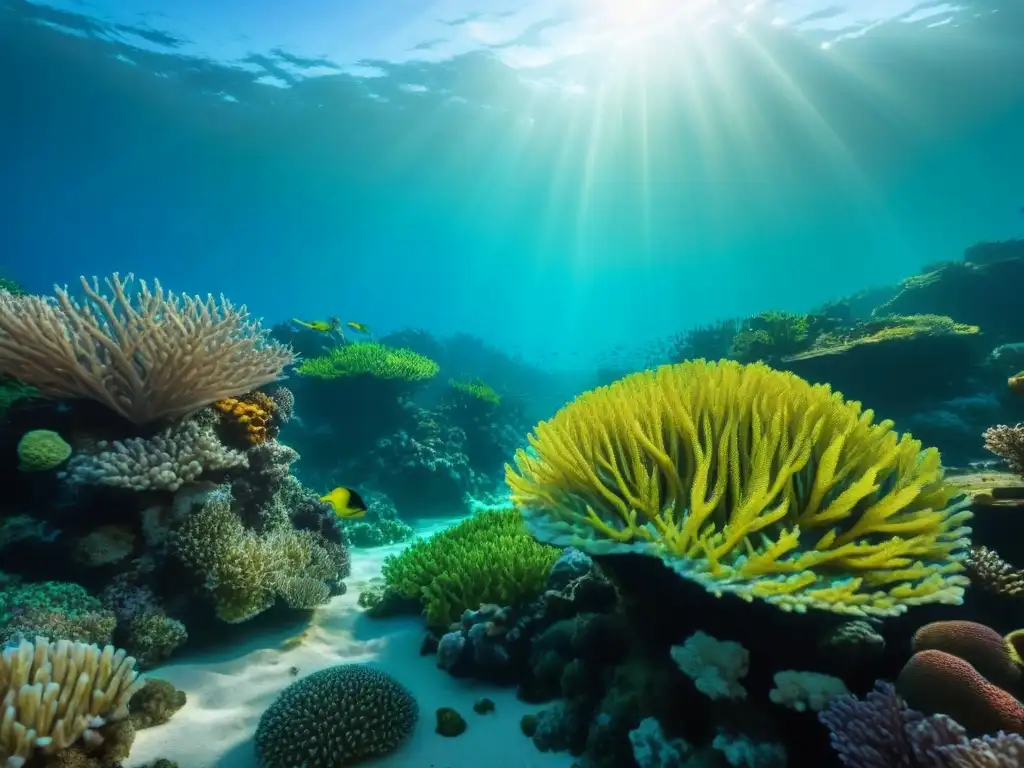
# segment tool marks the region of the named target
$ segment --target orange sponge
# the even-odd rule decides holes
[[[1021,661],[1014,646],[993,629],[985,625],[970,621],[954,620],[930,623],[920,628],[914,635],[912,645],[914,651],[940,650],[965,660],[987,680],[1000,688],[1015,692],[1020,690],[1022,677]]]
[[[988,681],[969,663],[963,659],[940,650],[924,650],[915,654],[901,671],[897,681],[897,690],[911,708],[928,715],[941,713],[951,717],[962,725],[972,735],[992,734],[998,731],[1024,733],[1024,707],[1010,694]]]

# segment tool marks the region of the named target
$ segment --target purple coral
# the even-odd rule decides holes
[[[965,729],[946,715],[925,716],[908,708],[891,684],[878,681],[874,690],[862,700],[847,696],[837,699],[819,715],[819,720],[829,729],[831,744],[847,768],[1016,768],[1024,763],[1024,738],[1017,734],[1000,733],[979,739],[967,739]]]

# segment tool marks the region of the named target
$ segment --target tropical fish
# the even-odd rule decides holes
[[[354,321],[349,321],[345,324],[353,330],[359,333],[365,334],[369,334],[370,330],[368,326],[362,323]]]
[[[365,516],[367,509],[365,502],[355,490],[345,487],[339,486],[320,498],[320,501],[328,503],[333,507],[335,513],[339,518],[347,520],[361,518]]]
[[[340,320],[334,316],[327,321],[317,320],[307,322],[296,318],[292,318],[292,322],[298,325],[320,332],[328,333],[340,330]]]

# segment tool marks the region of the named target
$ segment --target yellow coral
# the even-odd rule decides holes
[[[631,375],[613,384],[587,393],[535,428],[530,451],[520,450],[506,473],[512,496],[533,536],[546,543],[575,546],[593,554],[631,552],[657,556],[682,576],[697,581],[714,594],[733,593],[749,600],[760,597],[786,610],[804,611],[809,607],[856,615],[895,615],[920,602],[960,603],[967,580],[962,573],[970,529],[963,525],[971,516],[964,502],[951,504],[958,491],[944,480],[938,452],[893,431],[891,420],[873,424],[874,413],[824,387],[765,366],[697,360]]]
[[[264,393],[257,391],[235,398],[225,398],[214,403],[213,407],[228,417],[228,423],[235,431],[244,436],[245,441],[253,445],[261,444],[275,435],[271,420],[276,407],[274,401]]]

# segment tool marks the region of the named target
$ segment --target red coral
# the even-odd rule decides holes
[[[1024,729],[1024,707],[1010,694],[988,681],[967,661],[940,650],[924,650],[915,654],[902,670],[897,681],[897,690],[910,707],[926,714],[944,714],[950,716],[973,734],[990,734],[999,731],[1022,733]]]
[[[923,626],[914,635],[912,646],[914,651],[939,650],[958,657],[971,665],[988,681],[1001,688],[1014,692],[1020,688],[1022,672],[1015,649],[996,630],[977,622],[953,620],[934,622]]]

